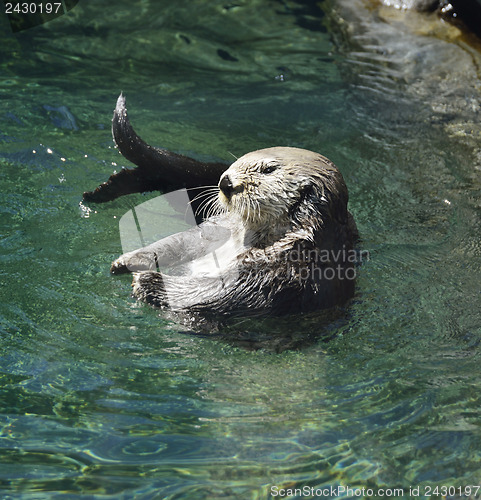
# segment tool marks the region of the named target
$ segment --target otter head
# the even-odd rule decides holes
[[[348,198],[347,189],[341,174],[332,162],[318,153],[298,148],[284,147],[274,147],[251,152],[238,159],[222,175],[219,182],[219,202],[227,211],[237,214],[250,229],[276,225],[291,226],[314,226],[318,221],[321,225],[328,218],[344,223],[347,219],[347,204]]]

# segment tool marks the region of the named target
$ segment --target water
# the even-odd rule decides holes
[[[479,86],[477,71],[468,65],[446,71],[437,44],[476,60],[476,52],[462,41],[410,34],[398,18],[380,34],[373,35],[380,24],[364,9],[356,25],[345,2],[322,4],[251,0],[231,4],[199,1],[186,4],[166,2],[81,2],[67,15],[40,27],[13,35],[2,18],[0,98],[1,226],[0,377],[0,488],[3,498],[49,499],[54,498],[270,498],[277,488],[345,487],[378,489],[420,487],[419,497],[437,486],[462,487],[479,484],[481,456],[479,349],[481,315],[479,308],[481,274],[479,148],[477,141]],[[371,259],[360,268],[357,297],[341,317],[314,316],[293,325],[266,324],[260,334],[271,338],[254,351],[241,342],[195,335],[130,298],[130,278],[109,276],[110,261],[120,254],[119,217],[148,197],[136,194],[104,205],[79,206],[82,192],[93,188],[126,163],[113,148],[109,129],[112,110],[120,90],[124,92],[134,126],[148,142],[201,158],[229,160],[250,150],[275,145],[299,146],[320,151],[339,165],[350,191],[350,206]],[[276,329],[289,328],[296,349],[283,339],[276,343]],[[355,497],[353,492],[334,491],[326,497]],[[340,19],[353,23],[350,35]]]

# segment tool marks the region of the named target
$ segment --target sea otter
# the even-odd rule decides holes
[[[120,96],[114,115],[113,136],[122,154],[138,165],[138,169],[122,171],[92,193],[85,193],[84,199],[115,197],[126,192],[164,188],[192,187],[211,183],[214,177],[218,188],[211,193],[208,217],[197,226],[184,232],[172,235],[144,248],[122,255],[112,263],[111,272],[115,274],[134,271],[133,296],[156,307],[202,316],[277,315],[313,311],[345,303],[354,293],[357,229],[348,207],[348,190],[340,172],[330,160],[315,152],[291,147],[274,147],[251,152],[238,159],[226,170],[223,164],[201,162],[149,146],[135,134],[127,117],[124,98]]]

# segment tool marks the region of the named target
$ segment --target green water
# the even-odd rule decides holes
[[[373,56],[367,72],[329,13],[330,4],[305,3],[250,0],[235,2],[81,1],[69,14],[37,28],[12,34],[5,18],[0,15],[0,264],[0,490],[2,498],[271,499],[274,486],[293,489],[306,487],[399,488],[421,487],[420,497],[434,487],[479,485],[481,476],[481,380],[479,369],[481,322],[481,226],[480,183],[475,146],[464,137],[454,138],[433,122],[427,104],[406,91],[406,80]],[[244,344],[193,334],[130,298],[130,278],[109,276],[110,261],[121,253],[118,222],[123,214],[147,197],[135,194],[103,205],[79,206],[83,190],[91,190],[125,163],[113,147],[109,128],[112,111],[119,92],[124,91],[133,125],[148,142],[202,158],[230,160],[251,150],[276,145],[300,146],[322,152],[339,166],[350,190],[350,206],[371,259],[359,269],[357,297],[340,319],[312,318],[289,325],[291,335],[307,339],[297,349],[246,348]],[[265,323],[263,334],[276,336],[275,326]],[[355,497],[352,491],[323,497]]]

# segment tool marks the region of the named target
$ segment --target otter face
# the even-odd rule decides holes
[[[314,182],[320,182],[315,177],[320,155],[303,149],[276,147],[252,152],[245,155],[232,164],[221,176],[219,184],[219,201],[221,206],[228,211],[238,214],[248,225],[256,226],[272,224],[287,218],[291,210],[300,200],[306,188]]]

